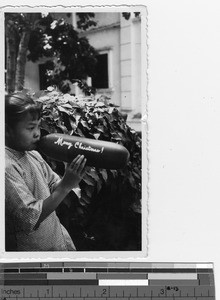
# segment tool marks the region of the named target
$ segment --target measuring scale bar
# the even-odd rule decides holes
[[[100,262],[94,263],[75,262],[59,263],[54,262],[45,264],[35,263],[2,264],[0,270],[0,300],[31,299],[29,300],[54,299],[60,299],[64,300],[69,299],[88,300],[93,299],[106,300],[110,299],[118,300],[122,299],[126,300],[149,299],[172,300],[176,299],[181,300],[215,300],[215,294],[213,264],[180,264],[162,263],[158,264],[154,263],[105,263]]]
[[[1,287],[1,299],[33,299],[31,298],[46,299],[51,298],[74,299],[76,298],[81,300],[84,299],[113,299],[117,300],[121,298],[125,300],[144,299],[157,299],[157,298],[169,300],[173,299],[183,300],[187,299],[188,300],[215,299],[213,291],[210,287],[199,287],[181,286],[182,287],[175,286],[159,286],[155,287],[131,286],[83,286],[38,286],[40,287],[34,286],[19,287],[14,286],[12,287]]]

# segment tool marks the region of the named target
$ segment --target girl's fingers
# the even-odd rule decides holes
[[[78,155],[67,165],[69,168],[73,168],[73,167],[78,159],[79,159],[80,155]]]
[[[86,172],[86,168],[85,167],[82,171],[80,176],[82,177],[80,178],[83,178]]]
[[[84,157],[83,155],[79,155],[74,159],[73,160],[70,164],[70,168],[76,170],[77,170],[82,161],[83,161]]]
[[[78,169],[78,172],[80,176],[84,175],[85,171],[85,167],[87,159],[85,157],[84,159],[80,165]]]
[[[70,166],[70,170],[75,173],[79,173],[78,174],[80,177],[82,173],[85,168],[86,163],[87,159],[82,155],[78,155],[71,163]]]

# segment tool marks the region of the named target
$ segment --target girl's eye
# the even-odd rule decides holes
[[[34,130],[34,127],[29,127],[31,128],[26,128],[31,131],[32,130]]]

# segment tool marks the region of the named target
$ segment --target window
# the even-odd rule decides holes
[[[92,77],[92,86],[97,89],[108,89],[109,87],[109,77],[108,73],[109,73],[108,67],[109,69],[108,62],[108,53],[102,53],[104,54],[99,54],[97,57],[97,61],[95,73],[96,73],[95,76]]]

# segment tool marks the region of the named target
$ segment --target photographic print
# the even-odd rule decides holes
[[[147,21],[146,6],[106,6],[85,8],[70,7],[60,9],[56,7],[46,8],[5,8],[1,10],[4,24],[2,33],[4,42],[4,86],[2,90],[5,94],[5,188],[4,219],[1,224],[5,229],[5,237],[1,245],[5,257],[40,257],[45,254],[49,257],[85,258],[94,257],[142,257],[147,255],[147,156],[146,133],[147,73]]]

